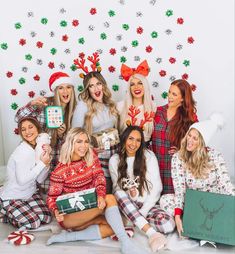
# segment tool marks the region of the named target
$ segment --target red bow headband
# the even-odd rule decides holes
[[[142,63],[141,62],[135,70],[135,68],[131,68],[124,64],[122,64],[121,69],[121,74],[124,80],[128,81],[131,76],[135,74],[140,74],[144,76],[147,76],[149,72],[150,69],[149,68],[148,64],[146,60],[145,59]]]

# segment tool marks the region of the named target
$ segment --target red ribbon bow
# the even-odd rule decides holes
[[[148,64],[146,60],[145,59],[142,63],[141,62],[135,70],[135,68],[131,68],[124,64],[122,64],[121,69],[121,74],[124,80],[128,81],[131,76],[135,74],[140,74],[144,76],[147,76],[149,72],[149,68]]]

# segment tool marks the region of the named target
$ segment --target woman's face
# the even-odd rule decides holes
[[[187,140],[186,149],[187,151],[192,152],[199,146],[199,132],[195,129],[192,128],[189,132],[186,139]]]
[[[133,98],[136,99],[142,98],[143,100],[144,94],[144,86],[141,80],[133,77],[132,79],[131,77],[130,84],[130,91]]]
[[[39,133],[38,132],[38,131],[36,127],[31,121],[26,120],[22,122],[21,127],[21,134],[24,140],[33,145],[36,145],[36,138],[37,138]]]
[[[69,84],[62,84],[58,86],[58,92],[61,104],[62,105],[66,105],[70,102],[72,94],[73,86]]]
[[[103,99],[103,85],[101,81],[100,81],[95,77],[93,77],[89,80],[88,85],[88,89],[91,97],[96,101],[102,103]]]
[[[85,133],[81,133],[75,136],[75,138],[74,149],[72,158],[74,159],[72,160],[79,160],[83,158],[86,154],[89,148],[89,142],[88,137]]]
[[[135,156],[135,155],[139,148],[141,144],[141,135],[139,131],[135,130],[133,130],[129,135],[126,141],[125,147],[127,155],[129,156],[127,157],[131,157]]]
[[[177,108],[182,105],[183,100],[180,90],[176,85],[171,85],[168,93],[168,103],[169,107],[173,107]]]

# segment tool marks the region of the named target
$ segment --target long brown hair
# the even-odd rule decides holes
[[[196,103],[192,95],[192,90],[190,84],[185,80],[180,79],[172,82],[171,85],[174,85],[178,87],[180,91],[183,101],[181,105],[177,109],[176,113],[174,117],[174,120],[170,126],[169,138],[172,145],[176,146],[178,149],[180,146],[181,141],[191,125],[196,121],[197,121],[196,114],[197,110],[196,109]]]
[[[122,189],[122,180],[123,178],[127,178],[127,158],[126,147],[125,149],[126,142],[131,132],[135,130],[139,132],[141,136],[141,144],[135,155],[135,157],[133,167],[133,174],[135,177],[139,176],[139,187],[138,189],[141,197],[143,193],[143,189],[146,189],[149,193],[149,188],[147,179],[146,178],[146,173],[147,169],[146,164],[146,159],[144,154],[146,147],[145,149],[145,144],[143,130],[138,126],[128,126],[124,131],[121,136],[121,139],[119,148],[118,153],[119,157],[118,172],[118,184]]]

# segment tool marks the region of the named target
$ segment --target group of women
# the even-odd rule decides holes
[[[122,77],[128,82],[126,98],[116,104],[111,98],[111,93],[106,82],[99,69],[93,68],[91,72],[86,71],[83,82],[84,88],[76,102],[74,86],[66,73],[58,72],[51,75],[49,82],[52,97],[41,97],[33,100],[18,110],[16,117],[22,141],[10,157],[7,167],[7,180],[0,192],[0,211],[3,219],[18,228],[31,229],[50,222],[53,214],[61,227],[65,230],[49,239],[48,243],[82,240],[93,240],[115,235],[120,240],[122,253],[145,253],[140,247],[134,245],[128,236],[125,226],[131,223],[147,236],[151,248],[154,252],[166,246],[166,234],[173,231],[176,226],[180,236],[183,229],[181,218],[183,211],[185,190],[188,188],[231,195],[235,195],[222,155],[214,150],[208,147],[207,138],[208,133],[206,123],[197,121],[196,106],[189,83],[185,80],[176,80],[171,83],[168,94],[168,104],[155,108],[148,82],[146,78],[149,72],[147,61],[143,61],[135,70],[123,64],[121,70]],[[56,198],[63,194],[89,189],[95,187],[98,201],[98,207],[70,214],[60,214],[56,206]],[[118,146],[111,146],[106,149],[92,148],[90,136],[99,131],[104,131],[110,128],[115,128],[119,130],[120,142]],[[64,124],[56,129],[47,129],[44,108],[49,105],[62,106],[64,114]],[[50,133],[52,138],[51,146],[45,144],[39,162],[35,161],[35,153],[36,139],[41,131]],[[47,194],[46,204],[39,192],[42,188]],[[216,128],[218,124],[214,119],[209,119],[210,123]],[[122,219],[120,212],[124,215],[126,219]]]

